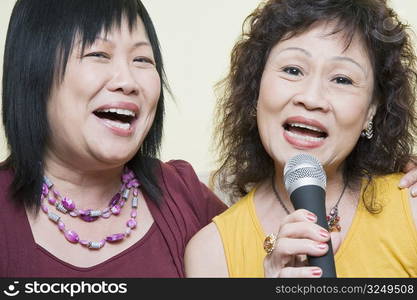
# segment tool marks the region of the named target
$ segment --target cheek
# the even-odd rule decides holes
[[[51,97],[48,101],[47,111],[48,117],[48,123],[51,130],[69,138],[78,135],[89,115],[88,105],[91,93],[91,89],[86,88],[91,86],[85,83],[76,85],[73,81],[64,81],[51,95]],[[78,124],[78,126],[74,126],[74,124]]]
[[[47,108],[47,117],[49,126],[52,131],[62,131],[66,123],[71,120],[71,107],[67,105],[69,101],[68,96],[65,92],[65,89],[61,86],[58,91],[53,93],[48,101]]]
[[[277,78],[275,74],[270,75],[265,73],[261,81],[259,97],[257,104],[257,120],[260,134],[265,136],[269,130],[276,130],[277,127],[281,126],[280,118],[282,117],[282,113],[292,96],[291,91],[293,90],[287,87],[283,81]]]
[[[65,86],[69,89],[73,90],[74,93],[81,93],[86,94],[87,91],[91,91],[98,88],[98,86],[102,86],[105,81],[109,79],[108,74],[107,66],[104,64],[92,64],[87,62],[83,63],[80,61],[74,59],[68,63],[63,84]]]
[[[285,87],[282,81],[278,78],[272,74],[265,73],[262,78],[260,86],[258,105],[258,110],[266,114],[271,113],[275,114],[276,112],[281,110],[286,101],[290,97],[287,94],[289,89]]]
[[[353,103],[349,102],[340,104],[337,105],[336,114],[336,118],[341,127],[345,128],[346,132],[352,132],[353,135],[357,131],[361,131],[364,123],[365,123],[367,118],[369,106],[368,104],[364,105],[365,100],[361,103]]]
[[[159,75],[156,70],[154,72],[150,72],[147,76],[143,76],[139,79],[143,88],[144,97],[146,101],[149,111],[153,112],[157,109],[156,108],[161,92],[161,81]]]
[[[276,141],[282,123],[280,119],[281,113],[283,109],[283,102],[276,98],[273,93],[268,92],[260,95],[261,96],[258,100],[257,111],[257,124],[258,130],[262,144],[267,153],[271,155],[271,153],[274,141]]]
[[[337,122],[342,126],[347,127],[346,130],[350,129],[353,131],[355,130],[362,131],[364,125],[368,117],[369,112],[371,108],[371,104],[373,96],[373,83],[369,82],[361,88],[357,88],[350,92],[346,91],[341,91],[333,95],[334,100],[332,102],[333,109]]]
[[[98,70],[94,66],[89,68],[85,65],[80,65],[73,63],[68,65],[63,82],[56,90],[54,94],[54,99],[58,102],[56,106],[60,114],[70,114],[74,111],[77,112],[81,116],[83,111],[87,109],[87,105],[93,97],[101,91],[107,79],[105,70]]]

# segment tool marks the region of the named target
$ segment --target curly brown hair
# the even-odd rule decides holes
[[[376,175],[382,175],[400,171],[411,158],[416,129],[415,110],[415,86],[417,75],[415,68],[416,59],[408,32],[409,26],[401,22],[396,14],[384,0],[271,0],[259,6],[245,21],[240,39],[234,46],[231,57],[231,66],[228,76],[216,86],[222,91],[216,110],[216,139],[220,157],[220,167],[214,174],[219,178],[220,188],[234,197],[240,197],[246,194],[252,186],[272,176],[274,171],[274,163],[263,147],[260,138],[254,112],[256,108],[263,71],[270,51],[281,40],[290,38],[307,30],[313,24],[320,21],[334,21],[337,25],[333,33],[342,32],[348,48],[356,32],[361,35],[372,64],[374,72],[374,83],[373,100],[377,105],[377,110],[374,120],[374,136],[372,140],[361,138],[346,160],[343,172],[345,182],[350,184],[364,177],[371,178]],[[367,206],[370,211],[376,207],[372,203]]]

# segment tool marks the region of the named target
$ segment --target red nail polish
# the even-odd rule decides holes
[[[315,222],[317,219],[316,215],[312,213],[307,213],[307,214],[306,218],[310,221]]]
[[[321,277],[322,273],[322,270],[319,268],[315,268],[314,270],[313,268],[311,274],[315,277]]]
[[[330,234],[329,232],[323,229],[322,228],[319,232],[320,236],[325,237],[323,238],[328,238]]]

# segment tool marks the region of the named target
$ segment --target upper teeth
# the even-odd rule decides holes
[[[108,112],[112,113],[116,113],[122,115],[135,117],[136,116],[135,112],[131,111],[132,110],[122,109],[114,108],[111,108],[107,109],[99,110],[99,112],[103,112],[108,113]]]
[[[321,133],[323,132],[323,131],[316,127],[310,126],[305,124],[299,123],[291,123],[293,124],[288,124],[292,127],[297,127],[306,129]]]

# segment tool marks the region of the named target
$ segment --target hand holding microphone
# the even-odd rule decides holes
[[[287,163],[284,170],[284,179],[286,188],[295,209],[305,209],[313,213],[317,216],[317,224],[328,231],[325,203],[326,175],[324,170],[319,161],[311,155],[305,154],[300,154],[290,159]],[[320,257],[308,256],[309,265],[321,267],[323,273],[322,277],[336,277],[336,273],[331,240],[328,240],[328,250],[326,254]]]
[[[313,157],[305,154],[301,154],[296,156],[289,160],[284,169],[284,178],[286,188],[296,211],[290,214],[281,222],[275,250],[264,259],[265,276],[277,277],[336,277],[333,253],[327,222],[325,208],[325,198],[326,176],[321,164]],[[309,266],[306,266],[299,260],[307,255]]]

